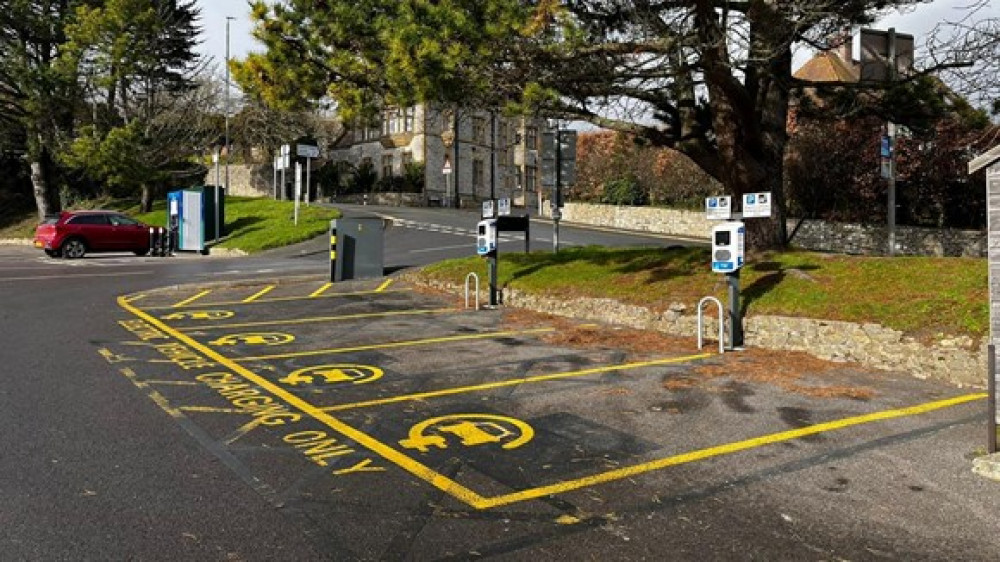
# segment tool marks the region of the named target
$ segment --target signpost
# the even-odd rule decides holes
[[[914,57],[914,36],[897,33],[893,27],[885,31],[870,29],[862,29],[860,33],[861,53],[861,82],[895,82],[901,73],[906,73],[912,68]],[[880,148],[880,175],[888,182],[887,191],[888,255],[894,255],[896,248],[895,238],[896,224],[896,183],[895,154],[896,124],[888,121]]]
[[[308,206],[311,196],[311,160],[320,156],[319,146],[302,144],[296,144],[296,153],[298,157],[306,158],[306,171],[305,194],[306,202]]]
[[[559,224],[562,215],[560,210],[563,206],[562,185],[571,185],[575,183],[577,132],[569,130],[562,130],[557,126],[556,130],[543,132],[541,142],[541,182],[543,186],[553,186],[553,196],[551,204],[553,223],[553,251],[557,253],[559,248]]]
[[[294,185],[294,196],[295,200],[294,205],[294,224],[297,225],[299,210],[299,204],[301,196],[302,184],[302,167],[301,163],[296,162],[295,168]]]

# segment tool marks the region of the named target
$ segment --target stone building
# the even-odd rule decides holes
[[[350,127],[328,154],[330,161],[347,163],[347,168],[354,169],[366,163],[371,165],[379,178],[403,175],[408,163],[424,163],[423,203],[429,205],[472,207],[491,196],[491,189],[496,198],[511,198],[515,205],[537,207],[540,187],[540,160],[538,154],[541,134],[545,127],[545,120],[505,117],[485,111],[421,104],[412,107],[387,109],[382,113],[380,127]],[[491,167],[491,155],[495,149],[495,164]]]

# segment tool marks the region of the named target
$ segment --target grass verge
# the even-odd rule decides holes
[[[251,253],[301,242],[322,234],[328,230],[330,220],[340,217],[341,213],[337,209],[300,205],[298,225],[293,224],[294,202],[242,197],[226,197],[226,235],[222,241],[212,247],[240,250]],[[98,208],[119,210],[143,222],[156,226],[166,225],[166,201],[156,201],[153,212],[140,214],[135,201],[103,199],[76,204],[72,209],[93,209]],[[10,220],[9,225],[0,230],[0,238],[32,238],[37,224],[37,217],[31,212],[16,220]]]
[[[251,253],[289,245],[308,240],[329,231],[329,221],[340,217],[341,213],[337,210],[324,207],[300,205],[298,225],[293,224],[294,202],[242,197],[226,197],[226,235],[221,242],[212,246],[217,248],[236,249]],[[166,201],[157,201],[152,213],[134,214],[138,207],[124,209],[140,221],[155,225],[166,225]]]
[[[978,339],[988,332],[988,289],[986,260],[976,258],[884,257],[858,257],[795,251],[766,253],[752,257],[740,276],[744,314],[777,315],[881,324],[920,338],[965,335]],[[725,301],[726,288],[724,276],[710,272],[707,248],[651,249],[618,249],[589,247],[564,249],[557,253],[501,254],[498,279],[501,286],[566,299],[585,297],[613,299],[662,311],[674,303],[683,303],[691,310],[702,296],[713,295]],[[426,268],[419,274],[428,278],[460,284],[468,272],[475,271],[485,280],[486,268],[484,259],[474,257],[444,261]]]

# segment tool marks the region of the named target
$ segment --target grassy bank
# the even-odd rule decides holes
[[[890,258],[845,256],[804,252],[767,253],[752,257],[740,277],[746,314],[779,315],[882,324],[919,337],[940,334],[982,336],[988,332],[988,285],[985,259],[904,257]],[[542,253],[501,255],[498,280],[502,286],[568,299],[579,297],[610,298],[663,311],[673,303],[682,303],[692,308],[702,296],[712,295],[724,300],[726,292],[725,277],[710,271],[708,249],[611,249],[592,247],[561,250],[558,254]],[[475,271],[485,280],[485,260],[473,257],[442,262],[426,268],[420,275],[460,284],[468,272]]]
[[[329,227],[329,221],[340,216],[339,211],[327,208],[300,205],[298,225],[293,224],[294,202],[237,197],[226,197],[226,237],[216,247],[241,250],[252,253],[305,241],[326,232]],[[166,226],[166,201],[156,201],[153,212],[142,214],[138,213],[138,206],[134,201],[101,200],[84,202],[73,209],[92,209],[96,208],[120,210],[141,221],[156,226]],[[0,230],[0,238],[32,238],[38,219],[32,212],[19,219],[9,221],[9,225]]]
[[[212,247],[241,250],[252,253],[309,240],[329,230],[329,221],[340,216],[340,212],[332,209],[300,204],[298,224],[293,224],[294,202],[254,198],[226,197],[226,235],[223,241]],[[166,201],[155,203],[153,212],[144,214],[134,214],[138,207],[124,209],[137,219],[152,225],[166,225]]]

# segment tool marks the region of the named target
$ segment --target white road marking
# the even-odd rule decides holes
[[[13,281],[44,280],[57,279],[62,280],[83,277],[111,277],[129,275],[152,275],[154,271],[136,271],[134,272],[96,273],[90,274],[68,274],[40,276],[16,277],[0,277],[0,282]]]

